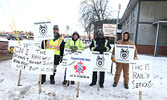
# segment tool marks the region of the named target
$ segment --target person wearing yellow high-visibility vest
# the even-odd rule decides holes
[[[60,36],[59,31],[58,25],[54,25],[53,27],[54,39],[46,40],[45,41],[45,49],[50,50],[54,50],[54,70],[53,75],[50,75],[50,82],[51,84],[55,84],[54,75],[55,77],[56,68],[58,64],[62,62],[64,49],[64,44],[65,44],[62,36]],[[41,81],[42,85],[46,80],[46,75],[42,75],[42,83]],[[42,42],[42,46],[41,46],[43,50],[44,48],[44,42]]]
[[[79,35],[78,32],[74,32],[72,36],[72,39],[68,39],[66,43],[65,44],[65,48],[67,48],[71,49],[72,52],[76,52],[76,50],[84,50],[84,46],[82,40],[81,40]],[[66,79],[66,70],[65,68],[64,80],[62,84],[65,85],[68,83],[69,86],[69,81],[66,81],[65,77]],[[71,84],[75,84],[75,82],[73,81],[71,81]]]

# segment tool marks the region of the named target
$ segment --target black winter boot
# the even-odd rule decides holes
[[[117,82],[114,82],[113,87],[116,87],[117,86]]]
[[[71,81],[71,84],[74,85],[75,83],[75,81]]]
[[[96,83],[90,83],[89,86],[93,86],[97,84]]]
[[[55,84],[55,80],[54,79],[55,73],[52,75],[50,75],[50,82],[51,84]]]
[[[129,88],[128,84],[124,84],[124,86],[127,90]]]
[[[65,85],[67,84],[67,81],[65,79],[62,84]]]
[[[104,85],[102,84],[100,84],[100,88],[104,88]]]

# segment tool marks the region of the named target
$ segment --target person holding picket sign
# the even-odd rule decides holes
[[[79,35],[78,32],[75,31],[72,36],[72,39],[68,39],[66,43],[65,44],[65,48],[71,49],[72,54],[73,53],[77,51],[78,50],[84,50],[84,46],[82,40],[81,40]],[[69,80],[68,82],[65,78],[66,78],[66,70],[68,69],[65,69],[64,79],[63,83],[61,84],[65,85],[69,85]],[[75,84],[75,82],[73,81],[71,81],[71,84]]]
[[[111,49],[110,45],[107,40],[107,39],[104,38],[104,34],[102,30],[100,28],[97,34],[97,39],[96,37],[93,41],[92,39],[92,42],[90,46],[90,50],[93,51],[99,51],[101,55],[102,54],[104,53],[102,52],[109,52],[110,48]],[[92,82],[89,86],[92,86],[96,85],[97,79],[97,71],[93,71],[93,75]],[[100,81],[99,85],[100,83],[100,88],[101,88],[105,87],[103,86],[104,80],[105,72],[100,72]]]
[[[54,70],[53,75],[50,75],[50,82],[51,84],[55,84],[54,75],[55,77],[56,69],[57,65],[62,62],[64,49],[64,44],[65,44],[62,36],[60,36],[59,31],[58,25],[54,25],[53,27],[54,39],[46,40],[45,39],[45,43],[43,40],[41,47],[42,47],[42,49],[54,50]],[[42,75],[42,80],[41,84],[43,84],[46,80],[46,75]]]
[[[129,63],[124,63],[116,62],[115,59],[115,55],[114,57],[115,53],[115,49],[114,47],[112,57],[112,61],[116,63],[116,70],[115,74],[113,87],[116,87],[119,81],[120,75],[123,68],[124,85],[124,86],[127,90],[129,87],[128,85],[129,81]],[[117,40],[117,44],[128,45],[134,45],[133,41],[129,40],[130,36],[131,35],[127,32],[126,31],[123,35],[123,39],[118,41]],[[137,59],[137,51],[135,47],[134,59]]]

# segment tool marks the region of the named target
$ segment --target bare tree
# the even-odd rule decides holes
[[[95,34],[96,33],[98,29],[102,29],[103,22],[106,18],[107,20],[111,14],[112,11],[109,8],[109,0],[82,0],[80,4],[81,5],[80,9],[81,15],[81,23],[83,26],[89,37],[90,40],[90,32],[93,32],[93,30]]]

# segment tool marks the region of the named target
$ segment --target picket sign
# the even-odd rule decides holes
[[[89,55],[91,58],[91,62],[92,60],[91,65],[91,66],[95,67],[93,69],[93,71],[97,71],[97,80],[98,78],[97,82],[98,80],[97,91],[99,91],[100,83],[100,72],[104,72],[108,70],[109,70],[110,67],[108,66],[111,65],[111,53],[109,52],[103,52],[103,54],[99,54],[101,53],[97,51],[93,51],[92,50],[91,55]]]
[[[34,34],[35,32],[34,36],[34,40],[36,41],[40,41],[44,40],[53,39],[54,37],[53,31],[51,30],[53,30],[53,26],[51,22],[51,21],[48,20],[47,22],[46,20],[44,21],[34,22],[33,26],[34,30]]]
[[[54,50],[47,50],[36,48],[37,49],[32,49],[32,47],[29,47],[15,46],[14,49],[15,47],[12,60],[12,67],[16,68],[17,69],[24,70],[34,74],[44,74],[52,75],[53,73],[54,57]],[[38,85],[41,85],[41,75],[40,76],[40,84]],[[41,89],[39,92],[40,93]]]
[[[66,80],[80,81],[85,82],[90,82],[92,78],[92,73],[91,73],[93,69],[90,65],[91,65],[91,59],[87,56],[90,56],[86,54],[87,52],[79,50],[75,51],[77,52],[72,53],[70,49],[65,48],[64,51],[63,62],[62,62],[63,64],[62,65],[67,68],[66,76]]]
[[[134,45],[125,45],[115,44],[115,58],[116,62],[127,63],[129,63],[129,61],[134,59],[134,55],[135,47]]]
[[[64,53],[62,65],[66,67],[67,69],[66,76],[66,80],[71,80],[81,82],[91,82],[92,80],[92,72],[94,71],[98,71],[98,92],[99,90],[99,79],[100,75],[99,75],[101,71],[107,71],[110,67],[107,65],[111,65],[111,54],[109,52],[105,52],[102,54],[96,51],[85,51],[77,50],[76,52],[72,53],[70,49],[65,48],[64,51]],[[78,97],[79,90],[79,86],[77,90],[78,90],[77,95]]]
[[[111,65],[111,53],[107,52],[105,52],[102,54],[101,54],[97,51],[93,51],[92,50],[91,55],[88,56],[91,58],[91,59],[93,63],[91,63],[91,66],[95,67],[93,69],[93,71],[107,71],[110,67],[107,66],[110,65]]]
[[[35,41],[44,40],[44,49],[46,47],[45,44],[45,40],[52,39],[54,38],[54,35],[52,31],[53,30],[53,26],[50,20],[43,20],[45,21],[34,22],[33,26],[34,24],[34,31],[35,35],[34,33],[34,39]],[[40,80],[39,89],[39,95],[41,92],[41,79],[42,75],[40,73],[40,77],[39,82]]]
[[[29,48],[25,48],[21,46],[15,46],[15,47],[12,60],[12,67],[16,68],[17,69],[24,70],[30,73],[37,74],[45,74],[52,75],[53,73],[54,57],[54,51],[52,50],[36,49]]]
[[[130,75],[129,79],[130,85],[129,91],[139,91],[139,100],[142,100],[142,91],[150,90],[151,89],[153,84],[152,81],[152,65],[151,61],[147,60],[131,60],[129,63],[129,77]]]
[[[93,67],[89,66],[91,65],[91,59],[88,57],[91,55],[87,55],[87,52],[79,50],[75,51],[77,52],[72,53],[71,50],[72,49],[69,49],[65,48],[64,51],[63,60],[62,64],[65,68],[66,66],[67,71],[66,69],[66,80],[78,81],[77,94],[76,98],[77,97],[79,97],[79,90],[80,82],[90,82],[92,79],[92,73]]]

